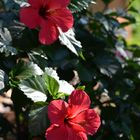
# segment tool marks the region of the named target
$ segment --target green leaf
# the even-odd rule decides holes
[[[93,0],[71,0],[71,2],[69,6],[70,10],[73,12],[78,12],[82,10],[87,8],[89,5],[89,4],[94,3],[96,2]]]
[[[54,78],[50,76],[46,73],[45,72],[44,77],[45,83],[50,94],[55,98],[58,92],[59,88],[59,84]]]
[[[10,73],[11,78],[15,78],[19,80],[21,80],[25,79],[34,75],[41,75],[43,73],[41,69],[38,67],[39,66],[31,62],[25,62],[20,60],[19,62],[15,67]]]
[[[4,82],[4,78],[5,72],[4,71],[0,69],[0,92],[5,86]]]
[[[51,69],[53,68],[46,67],[45,69],[45,73],[49,76],[53,78],[57,81],[59,85],[59,89],[58,92],[59,92],[55,98],[59,98],[59,97],[64,95],[60,95],[60,93],[64,93],[68,95],[72,94],[71,93],[74,89],[74,87],[66,81],[64,80],[60,80],[56,71],[57,70]]]
[[[48,62],[48,59],[46,55],[43,51],[40,45],[40,48],[37,49],[33,51],[30,51],[28,54],[29,59],[33,62],[37,64],[41,69],[45,69],[45,68],[48,64],[47,60]]]
[[[16,31],[15,27],[14,29],[13,27],[12,31],[15,32],[18,32],[18,36],[17,37],[17,33],[13,33],[12,35],[13,39],[12,43],[14,47],[18,48],[19,50],[26,51],[30,51],[34,49],[39,47],[40,45],[38,38],[38,31],[34,29],[24,28],[26,29],[20,29],[19,31],[19,29]]]
[[[31,111],[29,115],[29,131],[32,136],[36,136],[41,134],[42,132],[43,134],[48,126],[46,125],[48,125],[47,112],[47,107],[45,106],[43,107],[42,107],[35,109],[31,110]]]
[[[45,102],[47,98],[46,94],[47,94],[48,91],[44,81],[42,77],[43,76],[34,76],[36,77],[32,77],[28,79],[21,81],[21,83],[19,85],[20,88],[28,98],[30,98],[35,102],[41,101]]]
[[[85,90],[86,87],[84,86],[79,86],[75,89]]]
[[[13,2],[17,3],[20,7],[26,6],[30,5],[27,3],[27,0],[13,0]],[[7,4],[9,2],[8,0]]]
[[[48,104],[45,102],[37,102],[35,103],[31,106],[31,107],[29,115],[29,117],[33,119],[34,118],[36,117],[37,113],[39,113],[42,109],[43,108]]]
[[[12,38],[10,33],[8,29],[6,28],[0,28],[0,53],[4,53],[6,55],[4,56],[15,55],[17,54],[17,50],[11,46]]]
[[[92,81],[93,77],[90,71],[80,63],[79,63],[76,68],[77,71],[79,75],[80,79],[80,80],[90,82],[88,81]]]
[[[82,47],[81,42],[77,40],[76,40],[74,31],[72,29],[68,30],[68,31],[64,33],[60,30],[59,29],[60,33],[59,38],[61,42],[61,44],[65,45],[70,51],[77,55],[78,55],[77,49],[83,48]]]
[[[80,50],[79,55],[81,58],[81,59],[85,61],[86,59],[84,56],[82,50],[81,52]]]
[[[121,66],[120,63],[116,60],[118,59],[116,59],[112,56],[111,55],[106,53],[107,54],[104,53],[102,53],[96,57],[94,61],[95,61],[95,63],[99,69],[101,73],[110,77],[112,77],[112,75],[116,74],[116,73],[120,68],[121,70]]]

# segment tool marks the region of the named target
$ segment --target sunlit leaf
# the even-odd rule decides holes
[[[95,0],[71,0],[71,2],[69,6],[69,8],[70,8],[72,12],[78,12],[82,10],[87,8],[89,5],[89,4],[94,3],[95,3]]]
[[[59,88],[59,84],[56,79],[50,76],[46,73],[45,73],[43,77],[44,77],[45,83],[46,86],[50,94],[55,97],[58,92]]]
[[[60,80],[56,71],[57,70],[55,70],[51,68],[47,67],[46,66],[45,71],[47,74],[48,75],[51,77],[52,77],[58,82],[59,86],[58,92],[64,93],[68,95],[70,95],[74,89],[74,87],[66,81],[64,80]]]
[[[45,102],[47,98],[47,95],[46,97],[48,90],[47,92],[47,88],[44,82],[44,81],[41,76],[37,76],[21,81],[21,84],[20,82],[19,87],[24,93],[27,97],[31,99],[35,102],[41,101]]]
[[[65,45],[67,48],[75,54],[78,55],[78,53],[76,49],[76,46],[78,48],[82,48],[81,42],[77,40],[76,40],[74,31],[72,30],[74,29],[71,29],[68,31],[64,33],[60,30],[62,29],[59,29],[60,34],[59,37],[61,44]]]
[[[4,71],[0,69],[0,92],[5,86],[4,82],[4,78],[5,72]]]
[[[4,53],[6,56],[13,55],[17,54],[17,50],[11,46],[12,40],[12,39],[11,35],[8,29],[6,28],[0,28],[0,53]]]

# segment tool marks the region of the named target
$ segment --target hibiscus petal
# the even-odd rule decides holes
[[[91,101],[90,103],[90,99],[86,92],[85,92],[82,90],[74,90],[70,96],[69,97],[68,103],[69,105],[68,109],[68,113],[71,118],[74,117],[81,112],[89,108]]]
[[[38,14],[37,10],[34,9],[30,7],[23,7],[25,8],[21,8],[20,11],[20,21],[30,28],[31,28],[31,29],[36,27],[39,26],[39,20],[40,18]]]
[[[66,125],[57,126],[54,124],[50,126],[47,130],[45,136],[46,134],[46,139],[49,140],[87,140],[87,137],[85,133],[81,132],[77,133],[71,128]]]
[[[87,134],[91,135],[95,133],[97,132],[95,131],[97,131],[99,127],[101,122],[100,123],[100,118],[98,114],[96,113],[95,112],[93,109],[89,109],[80,113],[74,118],[71,120],[72,122],[80,125],[85,129]]]
[[[28,0],[28,3],[34,8],[40,8],[46,0]]]
[[[85,128],[82,127],[82,126],[77,123],[70,121],[69,120],[68,125],[69,127],[73,129],[76,133],[80,132],[84,132],[85,134],[85,131],[86,133]]]
[[[67,30],[70,29],[73,25],[73,20],[74,22],[73,17],[71,11],[66,8],[62,8],[62,9],[55,10],[55,11],[52,15],[51,13],[49,18],[57,25],[57,26],[61,28],[63,32],[69,31]]]
[[[47,7],[50,9],[56,9],[63,8],[68,6],[70,2],[70,0],[47,0]]]
[[[58,39],[59,32],[58,31],[57,27],[49,20],[45,21],[47,20],[42,19],[42,21],[40,25],[41,25],[41,29],[39,33],[39,39],[41,43],[47,45],[51,44]]]
[[[83,132],[77,132],[72,128],[67,126],[66,128],[67,132],[67,136],[68,134],[67,139],[64,140],[87,140],[87,137],[85,133]]]
[[[57,124],[61,124],[64,123],[64,119],[66,115],[67,111],[67,107],[68,105],[65,101],[61,100],[53,100],[48,106],[48,116],[49,118],[51,123],[53,124],[53,123]]]
[[[86,133],[80,132],[78,134],[81,139],[82,140],[88,140]],[[79,140],[79,139],[78,138],[78,140]]]
[[[67,138],[67,134],[66,127],[64,125],[58,126],[57,126],[55,124],[51,125],[46,131],[46,134],[45,135],[47,140],[69,140]]]

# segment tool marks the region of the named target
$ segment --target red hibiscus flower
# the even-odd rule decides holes
[[[58,27],[64,32],[65,32],[70,28],[73,26],[73,17],[71,11],[67,9],[67,7],[70,2],[69,0],[28,0],[28,3],[31,5],[28,7],[22,7],[20,11],[20,20],[27,26],[32,29],[38,27],[40,28],[39,37],[40,42],[47,45],[52,43],[56,40],[58,39],[59,34]]]
[[[92,135],[96,132],[100,125],[100,117],[95,112],[93,109],[89,109],[90,103],[90,99],[89,97],[84,91],[80,90],[76,90],[72,92],[72,93],[69,97],[68,103],[62,100],[55,100],[50,103],[48,107],[48,116],[50,120],[51,124],[51,125],[46,131],[46,139],[49,140],[87,140],[87,133],[88,135]]]

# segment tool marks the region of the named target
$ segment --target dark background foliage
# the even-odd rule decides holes
[[[35,30],[30,30],[20,23],[18,17],[19,5],[13,1],[8,1],[4,0],[0,2],[0,82],[0,92],[1,96],[10,89],[12,89],[12,99],[15,107],[10,106],[12,110],[14,109],[16,116],[16,125],[17,123],[16,132],[13,125],[6,120],[0,112],[0,136],[4,136],[8,133],[16,135],[17,139],[31,139],[32,136],[38,136],[43,139],[45,129],[49,126],[49,121],[47,118],[47,105],[49,101],[45,103],[42,102],[34,103],[24,95],[23,91],[19,89],[20,80],[29,80],[34,79],[34,81],[42,80],[38,77],[33,77],[37,74],[35,64],[36,64],[43,70],[47,67],[57,68],[57,71],[60,78],[70,82],[74,77],[74,71],[76,71],[80,80],[75,86],[76,87],[85,88],[85,90],[90,96],[92,103],[91,107],[93,107],[97,110],[101,117],[102,124],[97,133],[97,134],[88,138],[92,140],[140,140],[140,120],[140,85],[140,47],[136,44],[129,46],[123,36],[125,34],[124,27],[128,25],[134,24],[137,22],[133,16],[129,14],[129,11],[137,13],[139,12],[131,6],[126,9],[117,10],[119,11],[106,10],[102,12],[92,13],[86,9],[91,0],[72,0],[69,7],[73,12],[75,20],[74,27],[76,38],[81,42],[82,48],[77,47],[77,44],[73,44],[79,55],[76,55],[58,41],[49,46],[43,46],[38,41],[38,32]],[[120,23],[118,20],[118,16],[126,20],[126,22]],[[48,96],[48,91],[42,86],[42,87]],[[39,87],[35,86],[34,89],[40,91]],[[111,1],[104,1],[106,5]]]

